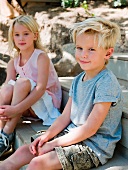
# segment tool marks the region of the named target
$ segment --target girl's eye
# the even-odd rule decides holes
[[[15,36],[19,36],[19,34],[15,34]]]
[[[89,51],[95,51],[95,49],[91,48],[90,47]]]

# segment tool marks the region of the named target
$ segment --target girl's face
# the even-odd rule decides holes
[[[98,47],[98,43],[97,40],[94,40],[94,35],[85,33],[82,33],[76,37],[76,49],[75,56],[77,61],[82,69],[87,72],[87,71],[94,72],[98,72],[98,70],[100,70],[104,67],[106,59],[109,59],[113,51],[111,48],[107,50],[102,48],[103,47]]]
[[[25,26],[18,23],[15,23],[14,26],[13,33],[13,37],[15,45],[21,52],[26,50],[33,49],[34,49],[34,40],[38,39],[37,38],[37,34],[35,34],[32,32]]]

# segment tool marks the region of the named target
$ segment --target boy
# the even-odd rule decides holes
[[[9,158],[0,164],[0,169],[16,170],[26,164],[29,164],[27,170],[50,170],[54,169],[73,170],[83,170],[105,164],[113,155],[116,144],[121,139],[121,126],[122,104],[122,96],[120,86],[116,78],[111,71],[106,68],[108,61],[114,50],[114,47],[120,35],[119,27],[114,23],[99,17],[94,18],[90,18],[82,22],[74,24],[72,31],[73,40],[76,46],[76,51],[75,55],[76,59],[83,71],[83,72],[74,78],[69,93],[69,99],[62,114],[44,134],[36,139],[29,146],[27,145],[21,147]],[[20,160],[18,159],[20,154]]]

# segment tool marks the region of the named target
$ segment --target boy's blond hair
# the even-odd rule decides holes
[[[98,40],[98,47],[101,47],[105,49],[114,48],[117,41],[120,37],[120,29],[118,25],[116,23],[112,22],[100,17],[92,17],[94,18],[89,18],[84,21],[79,23],[75,23],[73,28],[71,29],[72,33],[73,42],[76,43],[76,36],[82,33],[94,34],[95,39]]]
[[[39,34],[39,27],[37,23],[33,17],[28,15],[21,15],[19,16],[13,20],[10,26],[8,34],[8,50],[10,54],[12,53],[13,49],[16,49],[17,52],[19,52],[19,50],[15,45],[13,38],[13,34],[14,24],[17,23],[25,26],[32,32],[37,34],[38,36],[37,35],[37,39],[38,40],[34,41],[34,46],[35,48],[44,50],[42,46]]]

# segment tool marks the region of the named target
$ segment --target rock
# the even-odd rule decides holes
[[[62,58],[55,64],[54,65],[56,70],[58,74],[58,76],[62,77],[65,76],[75,76],[79,74],[82,70],[77,62],[76,62],[74,54],[75,54],[75,47],[73,43],[71,43],[63,45],[62,50]]]
[[[6,69],[5,68],[1,68],[0,66],[0,86],[3,84],[6,78]]]
[[[14,3],[12,4],[11,4],[6,0],[0,0],[0,11],[1,15],[6,16],[4,17],[11,18],[9,19],[19,16],[22,12],[23,14],[23,12],[22,8],[21,8],[16,0],[11,1]]]
[[[7,64],[10,59],[11,58],[7,55],[2,56],[4,55],[0,53],[0,86],[3,84],[6,78],[6,72]]]

